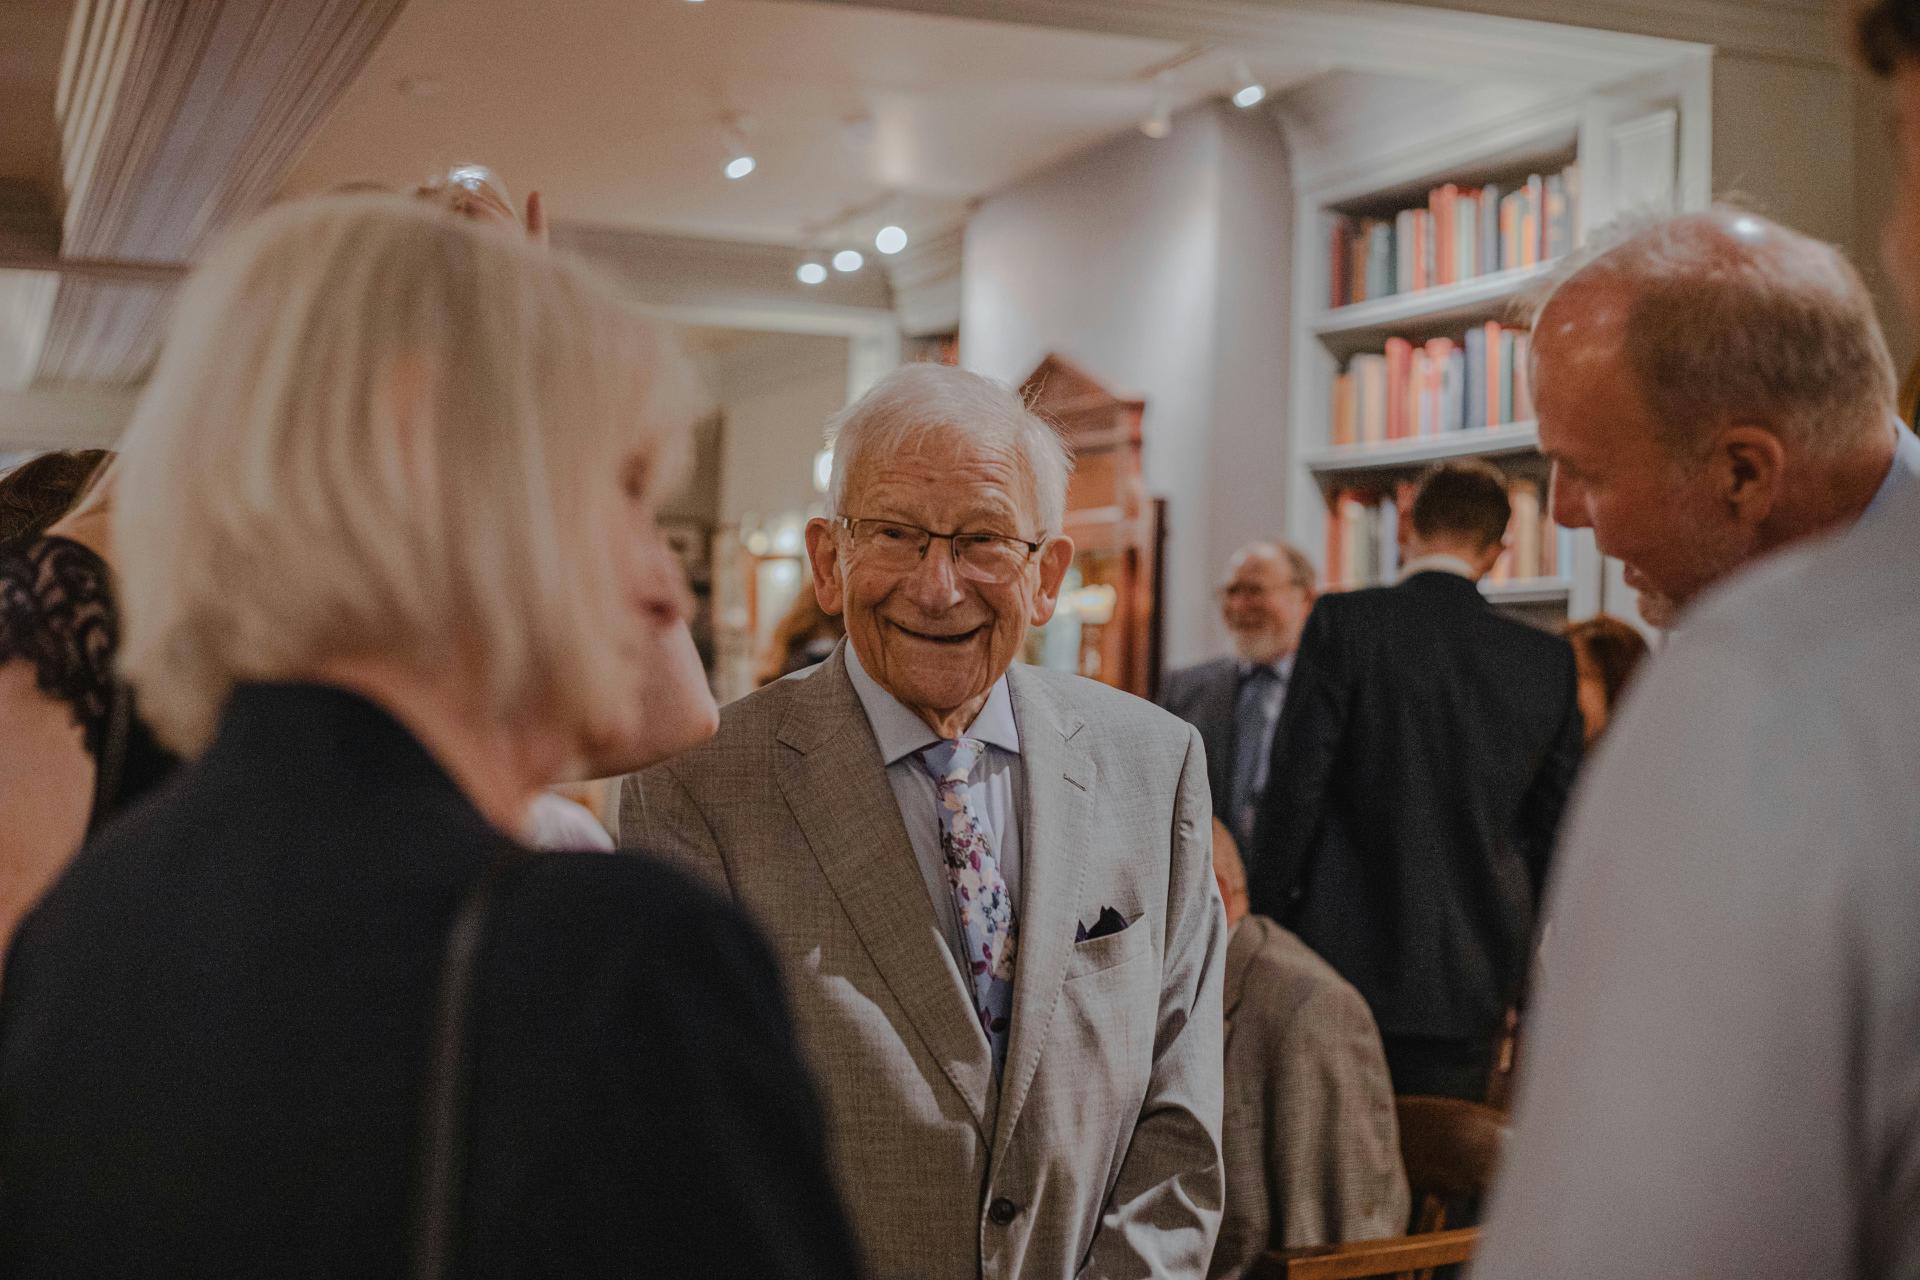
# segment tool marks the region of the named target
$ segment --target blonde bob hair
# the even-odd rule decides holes
[[[653,485],[702,404],[688,367],[671,342],[574,264],[508,233],[473,225],[399,196],[327,196],[281,206],[231,236],[191,277],[172,316],[168,340],[123,441],[113,528],[126,619],[121,662],[159,736],[185,753],[205,746],[230,690],[240,681],[302,679],[330,659],[376,657],[442,673],[455,661],[474,665],[490,710],[507,723],[534,716],[597,736],[630,736],[639,709],[620,704],[639,622],[613,564],[619,537],[630,537],[630,484]]]

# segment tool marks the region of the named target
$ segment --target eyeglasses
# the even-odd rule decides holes
[[[1005,583],[1017,578],[1043,543],[987,532],[938,533],[898,521],[842,516],[836,521],[850,533],[856,554],[874,566],[886,570],[909,571],[922,562],[934,540],[948,540],[957,573],[966,579],[989,584]]]
[[[1308,590],[1307,584],[1297,579],[1291,579],[1285,583],[1274,586],[1259,584],[1236,583],[1215,588],[1215,598],[1223,602],[1231,599],[1265,597],[1287,590]]]

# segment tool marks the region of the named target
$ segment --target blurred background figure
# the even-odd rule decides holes
[[[1402,580],[1395,586],[1324,595],[1308,618],[1274,749],[1272,780],[1263,798],[1250,870],[1253,908],[1286,924],[1366,997],[1380,1028],[1396,1092],[1484,1101],[1491,1080],[1496,1042],[1525,978],[1537,911],[1560,815],[1579,764],[1582,744],[1572,655],[1566,641],[1496,612],[1477,586],[1503,552],[1512,509],[1503,475],[1484,461],[1441,463],[1424,477],[1414,498]]]
[[[1251,839],[1253,817],[1269,779],[1270,754],[1301,634],[1316,597],[1313,565],[1299,549],[1282,542],[1255,542],[1238,550],[1230,560],[1218,594],[1223,618],[1236,654],[1170,672],[1163,682],[1158,703],[1199,730],[1206,750],[1214,808],[1242,847]]]
[[[159,745],[134,706],[134,697],[114,669],[123,626],[114,579],[109,522],[113,482],[103,471],[111,454],[91,450],[45,454],[0,477],[0,515],[6,526],[0,537],[0,945],[89,834],[163,780],[177,761]]]
[[[1576,666],[1578,704],[1582,716],[1586,748],[1591,749],[1608,726],[1614,710],[1628,683],[1649,652],[1645,638],[1627,622],[1609,615],[1601,614],[1569,624],[1561,631],[1573,648]]]
[[[756,688],[824,661],[845,633],[845,622],[839,615],[830,615],[820,608],[811,584],[808,580],[802,586],[787,611],[776,625],[756,675]]]
[[[650,857],[528,855],[516,841],[534,795],[563,777],[625,770],[661,750],[648,707],[683,707],[710,733],[715,713],[702,685],[663,699],[687,592],[653,518],[655,496],[695,402],[678,352],[578,268],[508,237],[482,233],[396,197],[337,197],[281,206],[216,250],[182,292],[171,337],[125,439],[113,518],[130,624],[121,658],[165,740],[194,759],[171,785],[92,843],[29,917],[11,952],[0,1002],[0,1270],[11,1276],[259,1273],[334,1275],[469,1274],[853,1276],[858,1264],[826,1167],[820,1114],[797,1055],[772,955],[739,913]],[[692,722],[659,726],[667,741],[687,738]]]
[[[1213,823],[1213,867],[1230,931],[1224,975],[1225,1095],[1222,1148],[1226,1195],[1222,1224],[1208,1272],[1212,1280],[1240,1276],[1261,1253],[1271,1250],[1394,1237],[1408,1227],[1410,1197],[1400,1153],[1394,1095],[1375,1022],[1362,996],[1298,938],[1267,917],[1249,914],[1244,865],[1230,833],[1216,817]]]

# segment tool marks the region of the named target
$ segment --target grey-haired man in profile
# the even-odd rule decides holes
[[[1536,332],[1542,441],[1555,460],[1558,518],[1589,517],[1605,549],[1628,560],[1638,585],[1685,613],[1674,642],[1652,664],[1599,752],[1565,840],[1519,1090],[1520,1106],[1476,1280],[1674,1276],[1711,1280],[1764,1276],[1887,1277],[1920,1275],[1920,793],[1920,682],[1911,677],[1920,642],[1920,443],[1892,418],[1892,368],[1860,281],[1835,251],[1751,215],[1718,210],[1657,226],[1554,296]],[[1920,4],[1887,0],[1868,11],[1868,50],[1905,79],[1904,107],[1920,103]],[[1920,200],[1920,111],[1901,118],[1903,216]],[[1774,549],[1818,532],[1831,537],[1768,559],[1697,601],[1706,585]],[[1915,245],[1901,244],[1894,265],[1915,262]],[[1597,385],[1611,362],[1619,384]]]
[[[957,369],[917,364],[892,373],[843,415],[836,432],[831,516],[807,528],[815,592],[824,610],[846,616],[848,638],[812,673],[774,683],[727,708],[713,742],[631,779],[622,804],[625,836],[703,870],[760,918],[783,956],[803,1043],[822,1085],[841,1188],[875,1274],[936,1280],[1205,1275],[1221,1212],[1221,980],[1226,924],[1212,877],[1206,762],[1197,733],[1153,705],[1088,680],[1012,663],[1030,626],[1048,621],[1074,550],[1061,532],[1069,463],[1058,437],[1006,387]]]

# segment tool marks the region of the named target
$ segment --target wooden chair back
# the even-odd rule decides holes
[[[1407,1096],[1396,1099],[1402,1156],[1412,1200],[1410,1234],[1398,1238],[1267,1253],[1247,1273],[1248,1280],[1370,1280],[1390,1276],[1400,1280],[1432,1280],[1434,1268],[1467,1263],[1478,1241],[1478,1227],[1447,1228],[1448,1217],[1466,1205],[1478,1210],[1491,1186],[1507,1137],[1505,1113],[1488,1105],[1438,1097]]]
[[[1508,1133],[1507,1115],[1492,1106],[1449,1098],[1405,1096],[1396,1099],[1402,1156],[1413,1204],[1412,1234],[1445,1230],[1450,1207],[1463,1201],[1481,1201],[1491,1186]]]

